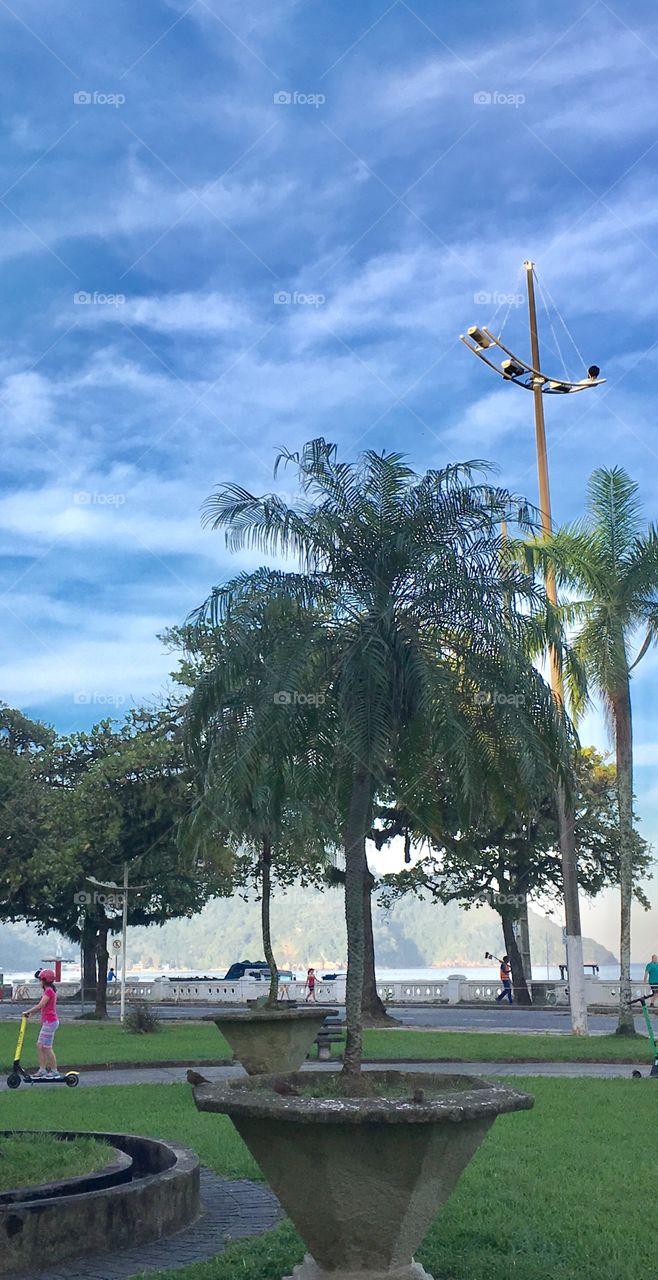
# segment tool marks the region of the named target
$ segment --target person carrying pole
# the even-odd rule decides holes
[[[510,1006],[513,1002],[512,977],[510,964],[508,955],[504,955],[500,962],[500,968],[499,975],[502,989],[496,997],[496,1002],[500,1003],[507,997]]]

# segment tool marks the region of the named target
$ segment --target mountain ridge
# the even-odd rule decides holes
[[[485,951],[501,954],[504,946],[499,915],[486,905],[465,909],[454,903],[445,906],[409,895],[385,909],[373,898],[373,918],[377,964],[380,969],[444,968],[467,969],[482,965]],[[246,956],[261,958],[260,903],[254,895],[247,901],[238,896],[214,899],[197,916],[169,921],[165,925],[129,928],[128,961],[130,970],[186,969],[223,974],[232,962]],[[341,889],[320,890],[296,885],[274,895],[272,906],[272,932],[275,955],[281,968],[305,969],[310,965],[323,969],[345,969],[347,950]],[[0,925],[0,968],[7,972],[36,969],[46,955],[55,953],[57,934],[39,935],[33,926],[22,924]],[[531,910],[529,914],[533,968],[565,962],[561,926]],[[616,957],[594,939],[585,938],[583,955],[586,963],[617,964]],[[62,938],[63,957],[77,959],[77,946]]]

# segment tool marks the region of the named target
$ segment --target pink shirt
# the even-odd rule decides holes
[[[52,1023],[58,1021],[57,1013],[56,1009],[57,995],[56,991],[49,987],[45,987],[44,992],[47,1002],[41,1011],[41,1020],[42,1024],[47,1023]]]

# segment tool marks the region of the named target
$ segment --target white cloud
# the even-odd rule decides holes
[[[96,324],[113,323],[145,328],[156,332],[200,334],[233,333],[244,330],[251,320],[248,307],[230,296],[215,292],[188,292],[138,297],[126,296],[124,302],[108,305],[104,303],[78,304],[76,318],[80,323],[89,322]],[[67,313],[64,321],[70,324],[70,317]]]

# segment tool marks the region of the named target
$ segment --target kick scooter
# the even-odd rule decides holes
[[[658,1078],[658,1046],[655,1038],[647,1005],[650,996],[645,995],[629,1001],[631,1005],[636,1004],[641,1004],[643,1012],[649,1042],[653,1058],[653,1063],[648,1076]],[[638,1070],[633,1070],[632,1075],[633,1078],[642,1078],[642,1073]]]
[[[79,1082],[79,1073],[72,1071],[63,1074],[59,1073],[53,1076],[40,1076],[31,1074],[23,1068],[20,1061],[28,1019],[23,1015],[20,1021],[20,1025],[14,1060],[11,1072],[7,1077],[7,1086],[11,1089],[16,1089],[23,1083],[36,1085],[53,1084],[65,1084],[70,1087],[76,1087]]]

